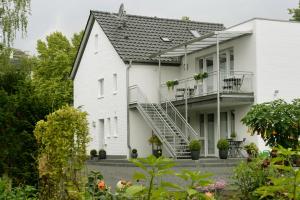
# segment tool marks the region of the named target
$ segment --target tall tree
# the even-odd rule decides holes
[[[41,119],[47,114],[43,102],[34,95],[33,89],[30,78],[30,73],[31,63],[27,58],[20,58],[19,62],[10,62],[9,55],[10,57],[9,49],[2,49],[2,54],[0,54],[0,66],[0,176],[5,174],[13,180],[13,184],[18,184],[22,183],[34,185],[36,184],[38,179],[35,158],[37,154],[37,148],[36,141],[33,135],[33,130],[36,122]]]
[[[70,42],[61,32],[55,32],[46,37],[46,42],[39,40],[37,46],[38,55],[37,60],[37,64],[33,70],[35,88],[38,95],[43,99],[45,99],[46,103],[49,108],[49,113],[59,108],[65,104],[72,104],[72,94],[73,89],[72,86],[72,82],[69,78],[69,76],[80,41],[82,36],[82,32],[74,35]]]
[[[0,29],[2,30],[3,38],[3,42],[8,45],[10,45],[15,37],[17,29],[22,31],[22,33],[26,32],[28,21],[28,17],[30,9],[30,0],[1,0],[0,3]]]
[[[292,17],[291,21],[300,21],[300,2],[299,0],[299,4],[298,8],[288,9],[290,15],[291,13]]]

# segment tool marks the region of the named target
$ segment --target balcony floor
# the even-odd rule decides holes
[[[220,100],[221,106],[230,106],[245,105],[252,104],[254,101],[254,93],[220,93]],[[211,105],[216,106],[217,100],[217,95],[215,92],[214,94],[210,94],[206,95],[203,96],[191,97],[187,99],[187,103],[190,105],[194,104],[206,106]],[[185,99],[179,99],[177,100],[172,100],[172,103],[176,106],[180,106],[185,105]]]

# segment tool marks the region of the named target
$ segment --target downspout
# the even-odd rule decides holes
[[[132,64],[132,59],[131,61],[130,59],[129,64],[126,69],[126,85],[127,101],[127,145],[129,152],[129,156],[131,152],[132,147],[131,149],[130,140],[130,128],[129,111],[129,69],[131,68]]]

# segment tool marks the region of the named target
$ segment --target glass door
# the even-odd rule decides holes
[[[214,91],[214,83],[213,85],[214,81],[213,71],[214,61],[214,57],[212,56],[208,56],[210,57],[205,58],[206,71],[208,74],[209,75],[207,79],[206,80],[207,93],[210,93]]]
[[[211,113],[207,114],[207,150],[208,156],[214,156],[215,154],[215,124],[214,113]]]

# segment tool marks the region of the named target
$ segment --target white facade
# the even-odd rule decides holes
[[[74,107],[82,107],[82,109],[88,113],[89,128],[91,140],[88,150],[94,149],[98,150],[102,148],[106,150],[109,155],[128,155],[127,140],[127,110],[126,77],[126,69],[127,67],[115,50],[101,28],[98,23],[94,23],[83,54],[81,60],[78,70],[74,79]],[[100,89],[99,80],[103,80],[103,95],[101,96],[99,92]],[[115,75],[117,75],[117,90],[115,90]],[[104,120],[104,126],[101,124]]]
[[[137,85],[150,102],[158,104],[160,95],[159,72],[161,76],[161,85],[168,80],[182,79],[190,77],[199,72],[199,60],[211,56],[215,62],[211,70],[216,71],[216,50],[215,46],[187,55],[187,68],[183,66],[161,66],[160,73],[157,65],[134,63],[130,66],[123,62],[102,30],[98,23],[94,23],[77,72],[74,81],[74,107],[82,106],[83,110],[88,112],[89,116],[91,141],[88,150],[104,148],[108,155],[123,155],[128,156],[129,146],[138,150],[139,156],[144,157],[151,153],[151,147],[148,143],[148,139],[153,132],[136,109],[127,109],[127,81],[130,86]],[[234,121],[234,127],[239,139],[246,138],[246,143],[255,142],[261,150],[265,149],[264,143],[259,136],[250,136],[246,128],[240,121],[245,115],[253,104],[269,101],[279,98],[289,101],[300,96],[300,55],[300,24],[291,22],[260,19],[254,19],[226,30],[233,31],[252,31],[252,34],[245,36],[220,44],[220,52],[233,51],[234,59],[234,71],[245,71],[253,73],[251,85],[254,99],[252,103],[238,103],[234,101],[221,104],[221,112],[225,113],[227,120],[225,125],[227,137],[232,131],[231,119]],[[189,106],[188,110],[189,122],[196,132],[204,135],[207,140],[209,127],[208,118],[214,118],[213,123],[214,134],[216,133],[216,104],[203,104],[199,102]],[[216,156],[218,135],[214,135],[213,149],[206,149],[205,155]],[[202,125],[206,133],[201,133],[200,117],[202,113],[206,125]],[[184,107],[179,105],[179,110],[184,114]],[[127,113],[129,117],[129,127],[127,127]],[[128,81],[125,73],[129,70]],[[104,89],[100,92],[102,83]],[[209,141],[204,141],[206,147]],[[214,154],[208,153],[214,150]],[[231,114],[234,113],[234,119]],[[117,92],[115,90],[117,84]]]

